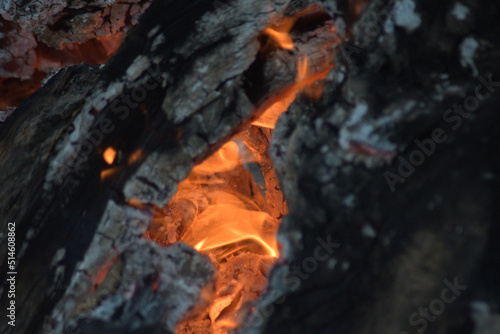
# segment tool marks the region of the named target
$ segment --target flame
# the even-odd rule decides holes
[[[259,118],[252,122],[253,125],[269,128],[274,128],[277,121],[279,117],[283,112],[287,111],[290,105],[292,104],[296,97],[294,93],[284,97],[273,104],[260,115]]]
[[[292,39],[289,33],[287,32],[280,32],[274,29],[267,27],[263,32],[268,35],[271,39],[275,41],[278,45],[284,49],[292,50],[294,48],[294,44]]]
[[[181,240],[208,256],[220,270],[217,278],[215,295],[210,296],[210,304],[203,314],[210,319],[210,333],[225,334],[239,325],[238,316],[243,307],[257,298],[265,285],[267,268],[279,255],[279,251],[276,236],[279,220],[273,217],[259,206],[257,197],[261,193],[243,193],[240,188],[248,187],[249,182],[254,182],[251,173],[243,166],[248,163],[255,163],[259,160],[240,137],[228,142],[201,163],[194,167],[188,178],[178,185],[178,190],[167,206],[155,215],[152,226],[145,236],[165,245],[169,245]],[[189,319],[179,325],[178,333],[184,333],[181,326],[189,326]]]
[[[240,150],[238,144],[233,141],[229,141],[229,142],[225,144],[216,152],[210,156],[202,163],[198,165],[193,168],[193,173],[200,175],[207,175],[222,172],[228,171],[235,168],[237,165],[241,164],[240,159]]]
[[[269,38],[279,45],[283,49],[291,50],[295,47],[291,36],[289,33],[294,24],[295,24],[296,18],[290,17],[281,17],[273,24],[263,30],[263,34],[267,35]]]
[[[279,222],[276,212],[269,210],[275,204],[268,190],[276,186],[267,172],[271,171],[269,156],[262,147],[269,144],[270,131],[258,130],[265,138],[259,146],[248,135],[234,138],[193,168],[187,179],[178,184],[178,190],[166,207],[157,210],[146,236],[165,246],[181,241],[206,254],[218,269],[214,293],[210,298],[210,304],[198,319],[187,319],[178,325],[177,333],[192,333],[200,331],[218,334],[225,334],[238,326],[241,311],[257,299],[265,287],[267,272],[280,253],[276,237]],[[270,46],[273,53],[277,47],[292,51],[287,54],[297,55],[295,80],[263,103],[255,113],[261,116],[251,124],[273,129],[279,116],[286,111],[300,93],[319,100],[323,92],[323,81],[334,66],[331,41],[313,44],[313,49],[296,45],[290,32],[299,16],[308,14],[307,10],[293,18],[280,17],[262,32],[268,37],[268,44],[262,46],[263,51]],[[260,177],[264,176],[267,199],[261,192],[261,188],[253,178],[250,166],[260,166]],[[318,47],[324,52],[316,52]]]
[[[114,168],[109,168],[101,171],[100,178],[101,176],[101,181],[103,181],[108,178],[116,174],[120,169],[119,167],[112,167]]]
[[[277,226],[277,222],[267,213],[260,210],[258,206],[252,199],[240,194],[221,190],[215,186],[222,184],[224,180],[212,175],[228,172],[242,166],[242,161],[249,161],[253,159],[247,147],[242,144],[246,150],[242,149],[235,141],[229,141],[202,163],[196,166],[188,178],[179,185],[177,198],[193,199],[193,191],[202,191],[209,204],[205,209],[198,213],[180,239],[186,243],[191,245],[200,252],[205,252],[225,247],[224,257],[245,247],[244,243],[248,242],[260,245],[262,255],[277,257],[279,253],[277,246],[275,235],[276,230],[271,227]],[[248,154],[241,154],[246,151]]]
[[[262,246],[265,255],[273,257],[277,257],[279,252],[277,246],[275,235],[271,228],[266,232],[266,226],[271,226],[275,223],[270,215],[264,212],[248,209],[248,204],[253,204],[252,201],[245,203],[245,199],[241,199],[231,193],[219,191],[215,191],[210,195],[214,204],[210,206],[197,216],[195,220],[191,225],[187,234],[183,236],[182,240],[201,252],[207,251],[244,241],[252,241]]]
[[[108,147],[103,154],[103,158],[108,165],[112,165],[116,157],[117,153],[115,149],[111,147]]]
[[[147,236],[163,244],[169,245],[178,240],[185,242],[201,252],[215,252],[217,257],[224,258],[236,252],[250,249],[262,255],[275,258],[279,255],[276,239],[277,226],[279,222],[259,207],[253,197],[237,192],[237,184],[227,184],[227,177],[233,173],[244,175],[247,181],[252,175],[243,167],[243,163],[256,162],[253,152],[241,141],[232,140],[228,142],[201,163],[194,167],[188,178],[178,185],[178,190],[165,210],[154,219],[154,224],[157,228],[148,230]],[[178,233],[179,229],[183,231]]]
[[[252,122],[253,125],[269,128],[274,128],[277,121],[280,115],[287,110],[296,98],[297,94],[302,91],[312,98],[317,100],[322,95],[323,89],[323,85],[318,83],[318,81],[326,78],[333,67],[333,64],[326,64],[325,68],[319,71],[310,70],[309,60],[306,56],[302,59],[298,59],[297,68],[296,82],[282,91],[281,93],[276,95],[273,100],[269,101],[263,105],[262,109],[266,109],[261,114],[258,119]]]

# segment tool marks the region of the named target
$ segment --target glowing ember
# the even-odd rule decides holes
[[[142,203],[142,202],[135,198],[132,198],[127,204],[133,207],[140,209],[145,209],[147,206]]]
[[[112,167],[114,168],[109,168],[102,171],[101,172],[101,181],[103,181],[108,178],[116,174],[119,170],[119,168],[117,167]]]
[[[132,153],[129,157],[128,161],[128,165],[132,165],[140,161],[143,156],[143,151],[140,149],[138,149]]]
[[[241,164],[240,159],[240,150],[238,146],[235,142],[231,141],[224,145],[215,153],[209,157],[202,163],[194,167],[193,172],[200,175],[207,175],[222,172],[228,171],[232,169]]]
[[[115,159],[117,154],[116,150],[111,147],[108,147],[103,154],[103,157],[105,161],[108,165],[112,165]]]

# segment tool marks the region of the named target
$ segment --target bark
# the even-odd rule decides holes
[[[105,64],[122,42],[124,33],[132,26],[136,24],[139,17],[149,5],[151,1],[102,1],[88,2],[77,0],[37,1],[13,1],[7,0],[0,5],[0,109],[18,106],[20,102],[39,88],[43,77],[53,70],[65,66],[82,63],[95,64]]]
[[[153,206],[163,207],[192,168],[260,113],[296,76],[299,56],[322,59],[312,45],[336,42],[321,25],[333,15],[338,31],[353,37],[345,43],[326,82],[322,99],[316,103],[302,96],[280,120],[273,136],[271,153],[290,211],[284,219],[278,237],[283,246],[282,256],[270,274],[268,290],[242,325],[241,333],[391,333],[423,331],[430,333],[498,333],[499,281],[498,217],[498,128],[499,32],[494,23],[500,9],[496,3],[419,0],[371,1],[358,22],[353,19],[365,2],[319,1],[330,12],[316,11],[292,32],[298,41],[296,51],[261,52],[262,30],[279,14],[292,14],[316,2],[306,1],[279,2],[242,0],[228,3],[155,1],[135,28],[131,29],[118,53],[104,66],[79,65],[59,70],[38,92],[26,99],[0,127],[0,189],[2,228],[10,221],[17,221],[16,328],[0,323],[2,333],[66,332],[101,333],[170,333],[185,311],[199,305],[203,287],[210,289],[213,273],[208,261],[183,244],[164,249],[141,238],[152,220]],[[442,299],[442,290],[453,283],[465,286],[439,315],[423,321],[419,308],[434,310],[433,301]],[[247,143],[256,147],[271,134],[261,132],[258,137],[242,136]],[[110,146],[119,153],[110,167],[101,155]],[[8,272],[5,247],[0,248],[1,273]],[[480,84],[481,100],[472,112],[467,113]],[[281,204],[271,209],[276,217],[287,212]],[[1,304],[8,302],[2,279]],[[317,22],[321,27],[309,27],[308,22]],[[420,165],[407,166],[403,159]],[[273,188],[268,195],[279,197]]]
[[[107,51],[101,52],[97,46],[85,43],[92,40],[104,49],[114,50],[111,41],[121,35],[131,27],[136,24],[139,17],[149,5],[151,1],[100,1],[90,2],[65,0],[51,1],[38,0],[21,2],[5,1],[0,8],[0,30],[3,34],[0,39],[0,43],[4,48],[0,54],[0,75],[4,77],[29,78],[37,68],[42,71],[46,70],[48,66],[59,67],[57,63],[68,65],[68,60],[73,50],[73,58],[80,58],[80,61],[92,62],[91,57],[86,57],[85,53],[92,54],[94,60],[105,55]],[[56,49],[69,49],[64,52],[57,52]],[[51,52],[57,54],[58,58],[50,56]]]
[[[290,210],[282,223],[279,237],[284,246],[284,261],[276,266],[269,280],[270,288],[259,304],[255,313],[247,319],[241,333],[497,333],[499,329],[498,257],[499,215],[496,204],[499,198],[498,111],[500,80],[498,57],[499,32],[494,23],[499,14],[500,7],[490,2],[415,1],[416,8],[408,6],[412,1],[388,2],[373,0],[353,28],[353,40],[345,45],[326,84],[322,100],[315,104],[303,99],[292,106],[289,112],[280,118],[273,137],[271,152]]]
[[[189,246],[179,243],[167,248],[163,248],[157,244],[144,240],[139,242],[132,248],[126,250],[107,272],[105,280],[100,284],[94,292],[80,296],[71,319],[66,323],[65,332],[79,330],[83,333],[147,333],[151,332],[166,333],[173,333],[178,322],[188,314],[206,302],[202,297],[209,295],[213,287],[212,281],[215,271],[210,262]]]
[[[16,260],[17,281],[16,308],[18,322],[15,328],[1,324],[3,333],[30,333],[42,330],[61,332],[71,318],[79,297],[91,290],[98,280],[95,276],[99,268],[128,249],[136,247],[152,218],[152,205],[162,207],[176,190],[176,183],[185,178],[194,164],[215,150],[255,115],[258,105],[272,95],[272,90],[252,90],[243,84],[246,71],[255,61],[260,45],[257,37],[273,16],[283,11],[285,5],[261,1],[243,1],[225,4],[197,1],[187,4],[171,1],[158,1],[151,7],[138,26],[131,30],[117,55],[104,68],[81,65],[60,70],[36,93],[22,103],[2,127],[2,187],[0,191],[2,224],[16,220],[17,249]],[[117,150],[118,156],[111,172],[101,156],[104,150],[111,146]],[[8,272],[4,246],[1,255],[3,272]],[[2,285],[2,305],[7,301],[6,285]],[[277,91],[285,86],[283,81],[272,86]],[[112,174],[101,181],[102,171]]]

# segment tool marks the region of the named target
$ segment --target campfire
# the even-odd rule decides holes
[[[31,0],[0,5],[0,217],[1,265],[0,304],[0,334],[215,334],[338,333],[346,334],[431,333],[495,334],[500,331],[497,294],[498,214],[498,117],[499,58],[498,4],[447,0],[437,3],[415,0],[278,1],[258,0],[204,1],[110,1],[95,3],[68,1],[48,4]]]

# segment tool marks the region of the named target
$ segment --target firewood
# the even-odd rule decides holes
[[[498,200],[500,71],[499,4],[489,1],[374,0],[370,1],[324,0],[293,1],[237,0],[228,2],[155,0],[126,37],[118,52],[103,66],[79,64],[57,70],[36,92],[22,102],[0,126],[0,264],[1,276],[15,270],[16,327],[6,323],[9,281],[0,282],[0,333],[134,333],[211,332],[213,322],[238,321],[236,333],[452,333],[498,334],[499,228]],[[263,180],[242,185],[239,190],[258,194],[256,202],[274,221],[283,218],[278,234],[280,256],[270,269],[271,260],[244,252],[225,254],[223,263],[214,255],[200,255],[192,247],[176,242],[184,227],[194,222],[193,206],[204,208],[211,198],[200,196],[188,204],[174,197],[178,185],[199,164],[235,136],[259,156],[257,171],[242,169],[238,178],[260,173]],[[16,24],[38,24],[37,34],[54,43],[71,35],[61,27],[31,17],[28,2],[15,10],[25,12]],[[274,130],[251,124],[277,102],[286,106]],[[8,265],[7,229],[9,222],[16,222],[15,267]],[[246,286],[237,285],[237,279],[249,276],[255,279]],[[233,275],[217,270],[230,265],[240,270]],[[99,14],[69,11],[77,18]],[[297,79],[305,72],[313,72],[311,81]],[[217,309],[206,304],[215,298],[220,302]],[[235,305],[248,313],[236,316]],[[150,241],[160,236],[165,240],[158,245]],[[59,36],[43,30],[50,26]],[[244,299],[238,293],[251,291]]]

